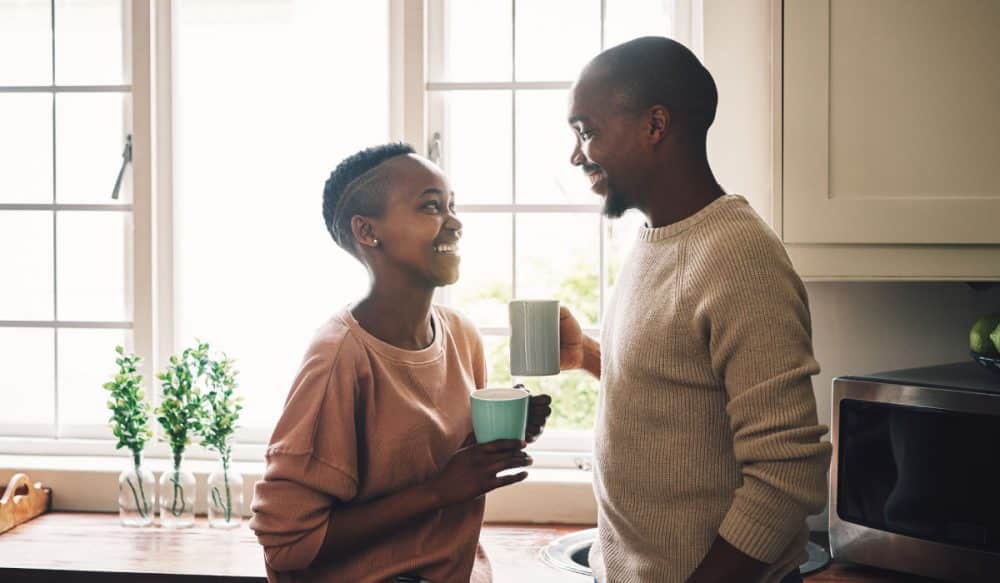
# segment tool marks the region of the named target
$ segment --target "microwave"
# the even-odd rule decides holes
[[[832,434],[833,454],[830,481],[829,539],[831,556],[847,561],[957,582],[1000,582],[1000,375],[971,361],[857,376],[841,376],[833,379]]]

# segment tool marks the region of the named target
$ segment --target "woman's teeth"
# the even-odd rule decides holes
[[[456,244],[441,244],[433,246],[436,253],[444,253],[453,254],[457,252],[458,248]]]

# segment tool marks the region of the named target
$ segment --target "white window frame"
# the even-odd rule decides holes
[[[141,366],[154,407],[158,389],[154,374],[164,366],[174,349],[173,162],[173,1],[153,2],[122,0],[126,8],[126,59],[133,98],[129,125],[133,140],[133,201],[131,205],[108,205],[134,214],[134,236],[129,254],[131,283],[133,351],[148,356]],[[427,22],[434,0],[382,0],[389,3],[390,138],[407,142],[422,150],[433,131],[430,112],[434,105],[429,92],[477,89],[536,89],[567,89],[570,82],[428,83],[427,72],[428,55]],[[93,475],[109,476],[117,458],[123,457],[108,434],[90,439],[7,436],[0,436],[0,459],[18,459],[27,467],[52,468],[53,480],[66,480],[67,486],[60,494],[66,509],[112,510],[110,503],[77,493],[76,478],[94,467]],[[576,515],[559,515],[562,520],[572,521],[572,516],[592,516],[592,502],[588,472],[560,473],[560,469],[590,469],[591,431],[548,431],[533,448],[537,466],[552,469],[532,472],[541,484],[574,484],[580,488],[575,497]],[[459,205],[461,213],[494,212],[512,213],[515,232],[518,213],[599,213],[600,205],[533,205],[513,204]],[[696,52],[701,54],[701,0],[674,0],[677,38],[690,39]],[[242,460],[249,488],[261,469],[267,434],[243,433],[234,450],[234,460]],[[522,516],[517,492],[529,492],[529,483],[491,497],[507,510],[487,515],[489,519],[546,520],[542,515]],[[600,314],[604,311],[605,278],[604,216],[600,216]],[[155,440],[147,445],[145,456],[165,465],[169,457],[168,446]],[[215,454],[193,445],[185,455],[196,462],[215,459]],[[36,324],[87,327],[120,326],[124,323],[56,322]],[[509,330],[501,327],[483,327],[483,335],[506,335]],[[49,467],[45,461],[25,456],[62,456],[63,460]],[[605,1],[601,1],[601,44],[603,48]],[[41,205],[47,211],[73,205]],[[600,330],[593,326],[584,331],[595,337]],[[517,254],[515,236],[512,263]]]
[[[53,95],[77,93],[114,93],[132,96],[126,103],[123,123],[124,135],[132,134],[132,203],[58,203],[55,183],[56,160],[53,154],[53,199],[51,203],[0,203],[0,211],[53,211],[53,283],[54,299],[52,320],[16,320],[0,321],[1,328],[41,328],[54,330],[54,418],[52,427],[31,427],[19,432],[7,431],[0,437],[0,452],[18,453],[25,452],[51,453],[65,450],[94,451],[87,442],[105,441],[103,432],[99,434],[92,428],[73,428],[64,435],[60,426],[58,329],[109,329],[132,331],[132,349],[141,354],[150,354],[153,344],[152,251],[151,238],[152,218],[150,210],[151,194],[150,184],[151,158],[150,146],[149,35],[132,33],[149,28],[149,11],[147,3],[123,0],[123,68],[130,82],[121,84],[57,85],[54,78],[46,85],[0,87],[0,93],[48,93]],[[134,235],[125,240],[126,313],[132,313],[132,319],[120,321],[76,321],[60,319],[58,311],[58,270],[57,221],[60,212],[88,212],[93,211],[131,213]],[[55,71],[56,45],[59,41],[55,21],[57,17],[54,0],[50,0],[50,17],[53,23],[52,50],[52,66]],[[59,130],[53,118],[53,150]],[[115,168],[108,167],[109,193]],[[149,375],[150,363],[146,362],[142,373]]]
[[[511,204],[456,204],[456,211],[462,214],[489,213],[510,213],[512,227],[511,242],[511,290],[517,294],[517,216],[527,214],[584,213],[598,216],[599,263],[598,268],[598,323],[603,321],[608,290],[606,278],[606,267],[608,258],[606,218],[601,212],[601,204],[525,204],[516,197],[518,91],[545,90],[568,90],[572,81],[516,81],[516,15],[518,0],[511,1],[511,80],[502,82],[453,82],[431,81],[428,72],[432,63],[443,63],[443,55],[439,52],[444,42],[431,42],[431,35],[443,33],[444,0],[428,0],[407,3],[401,27],[393,31],[391,38],[400,39],[398,45],[403,55],[426,55],[422,62],[412,64],[419,66],[419,73],[406,74],[400,92],[406,96],[395,115],[403,121],[391,128],[399,130],[394,137],[424,149],[422,153],[448,170],[447,159],[435,159],[435,154],[441,150],[433,142],[441,137],[445,94],[454,91],[506,90],[511,92],[511,190]],[[591,430],[548,430],[532,448],[536,463],[542,467],[590,469],[591,464],[593,434]],[[701,0],[672,0],[676,28],[675,38],[696,40],[696,53],[701,53],[700,15]],[[600,50],[605,50],[606,0],[600,0]],[[478,331],[485,336],[508,336],[510,331],[509,327],[480,326]],[[600,325],[583,328],[583,332],[592,337],[600,337]],[[446,305],[450,300],[448,288],[443,288],[437,296]]]

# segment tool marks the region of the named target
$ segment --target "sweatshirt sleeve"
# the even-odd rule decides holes
[[[726,225],[725,236],[691,240],[691,257],[708,257],[707,262],[691,270],[698,299],[694,307],[696,329],[706,336],[713,372],[725,385],[729,421],[736,460],[741,469],[742,481],[720,526],[719,535],[746,554],[765,563],[773,563],[801,530],[807,516],[822,510],[826,501],[826,474],[832,446],[819,440],[828,429],[818,423],[811,377],[820,371],[812,351],[810,317],[805,289],[778,239],[765,225],[737,215]]]
[[[323,344],[311,348],[297,375],[267,449],[264,478],[255,484],[252,506],[253,516],[250,525],[264,549],[266,563],[276,572],[307,568],[315,558],[326,535],[331,508],[335,504],[349,502],[356,496],[358,484],[356,423],[360,389],[366,380],[352,357],[348,339],[342,337],[337,345]]]

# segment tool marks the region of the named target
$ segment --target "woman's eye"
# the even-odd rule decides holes
[[[579,133],[580,137],[584,140],[588,140],[593,136],[594,132],[591,130],[581,130]]]
[[[436,202],[430,202],[425,205],[424,206],[425,209],[429,209],[435,211],[439,210],[440,209],[440,205]]]

